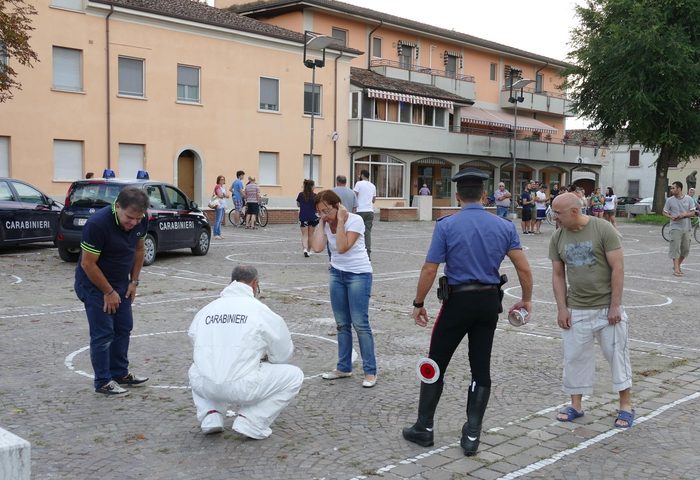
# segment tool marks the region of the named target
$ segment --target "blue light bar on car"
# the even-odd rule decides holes
[[[110,178],[115,178],[116,176],[114,170],[110,169],[105,169],[103,172],[103,178],[107,179]]]
[[[138,179],[147,180],[151,177],[149,177],[149,173],[145,170],[139,170],[136,177]]]

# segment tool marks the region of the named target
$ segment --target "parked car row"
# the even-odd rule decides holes
[[[21,244],[43,242],[54,242],[57,231],[59,215],[64,206],[28,183],[13,178],[0,178],[0,246],[13,246]]]
[[[89,217],[101,208],[110,208],[121,190],[127,186],[141,188],[147,193],[150,203],[148,210],[149,226],[145,241],[145,252],[144,265],[153,264],[158,252],[189,247],[194,255],[206,255],[210,247],[211,227],[206,215],[199,209],[198,205],[177,188],[167,183],[142,179],[95,178],[75,181],[70,185],[64,204],[59,203],[29,184],[15,179],[0,178],[0,216],[2,223],[0,230],[0,246],[17,245],[21,243],[54,242],[57,247],[60,258],[66,261],[75,262],[79,259],[82,230]]]

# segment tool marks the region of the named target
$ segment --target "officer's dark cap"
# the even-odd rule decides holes
[[[470,183],[480,183],[489,178],[489,174],[479,169],[469,167],[471,168],[465,168],[461,170],[450,179],[454,182],[461,183],[467,182]]]

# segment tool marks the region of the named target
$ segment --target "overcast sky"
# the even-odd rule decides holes
[[[488,1],[478,0],[341,0],[347,3],[449,29],[556,59],[565,60],[570,48],[570,32],[577,22],[574,5],[583,4],[583,0],[494,0]],[[585,128],[583,122],[577,119],[567,119],[567,128]]]

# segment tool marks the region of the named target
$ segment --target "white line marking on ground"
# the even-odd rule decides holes
[[[533,413],[507,423],[502,427],[494,427],[486,431],[493,433],[502,430],[507,427],[521,423],[530,419],[537,416],[545,416],[551,413],[559,410],[570,405],[571,403],[567,402],[559,405],[548,407]],[[583,395],[582,401],[587,401],[590,397],[587,395]]]
[[[21,277],[11,274],[0,273],[1,276],[7,276],[15,279],[16,280],[9,283],[11,284],[18,284],[22,282],[23,281]]]
[[[621,429],[613,428],[579,444],[572,448],[554,454],[548,458],[539,461],[501,477],[497,480],[512,480],[539,470],[545,467],[553,464],[566,457],[600,442],[603,440],[625,431],[625,429]],[[687,396],[670,403],[662,406],[645,416],[635,419],[635,425],[639,424],[652,419],[670,409],[684,403],[700,397],[700,392],[696,392]]]
[[[642,294],[647,296],[654,295],[660,296],[664,299],[663,303],[640,305],[624,305],[625,309],[647,308],[654,307],[660,307],[669,305],[674,301],[669,297],[658,293],[638,290],[628,288],[624,288],[624,292],[633,292]],[[520,290],[521,286],[517,285],[504,289],[505,294],[512,298],[519,299],[519,295],[512,293],[513,290]],[[533,298],[531,303],[537,303],[551,305],[555,305],[557,302],[545,300],[540,300]],[[533,288],[540,285],[534,283]]]
[[[88,345],[72,352],[65,357],[64,364],[68,369],[79,375],[92,379],[94,379],[94,375],[82,370],[76,370],[73,361],[76,356],[83,352],[89,350],[90,346]],[[167,331],[147,333],[145,334],[131,335],[131,338],[147,337],[168,334],[176,334],[187,333],[187,330],[177,330],[175,331]],[[312,334],[290,332],[291,335],[297,336],[308,337],[321,340],[332,343],[337,345],[337,341],[332,339]],[[152,388],[167,389],[190,389],[190,386],[162,385],[148,385]],[[354,363],[358,358],[358,352],[353,348],[351,355],[351,362]],[[323,373],[305,376],[304,380],[320,377]]]
[[[205,295],[196,297],[174,298],[152,301],[140,301],[138,295],[131,307],[136,308],[149,305],[155,305],[165,303],[179,302],[183,301],[200,300],[210,298],[219,298],[218,294],[214,295]],[[57,315],[65,313],[71,313],[84,312],[84,308],[82,305],[79,307],[62,310],[30,313],[13,315],[4,315],[0,316],[0,319],[11,319],[38,316]]]
[[[698,352],[700,351],[700,349],[691,347],[674,345],[672,344],[666,344],[655,342],[639,340],[631,339],[629,340],[632,341],[649,345],[653,345],[658,347],[675,349],[682,350],[686,350]]]
[[[675,277],[671,278],[672,273],[669,268],[669,277],[648,276],[642,275],[625,275],[625,278],[631,278],[644,280],[656,282],[664,282],[672,284],[679,285],[700,286],[700,282],[695,281],[683,280],[679,279],[682,277]]]
[[[511,480],[534,472],[552,464],[566,457],[626,430],[619,428],[613,428],[579,444],[575,447],[556,453],[549,457],[498,478],[498,480]],[[676,406],[700,397],[700,392],[696,392],[687,396],[662,406],[645,416],[636,418],[635,425],[648,421]],[[460,447],[459,441],[449,444],[397,462],[402,465],[414,463],[420,460],[443,452],[451,448]],[[565,403],[553,407],[549,407],[506,424],[508,426],[524,421],[535,416],[546,415],[569,404]],[[374,474],[381,474],[394,469],[398,465],[390,464],[376,470]],[[369,477],[361,475],[352,478],[349,480],[363,480]],[[496,427],[488,430],[490,432],[497,432],[505,427]]]

